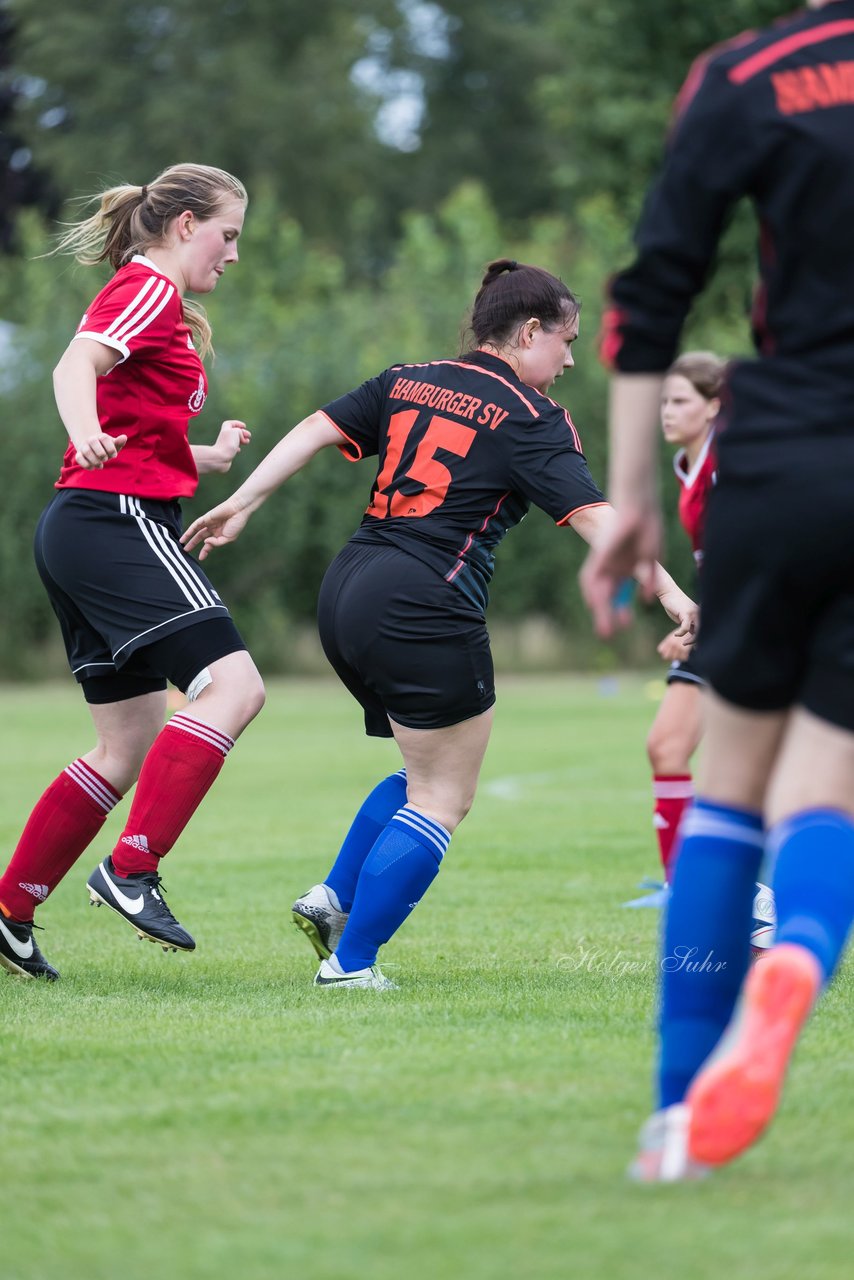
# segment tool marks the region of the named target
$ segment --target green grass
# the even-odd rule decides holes
[[[5,1280],[270,1280],[297,1275],[310,1280],[678,1280],[830,1280],[850,1276],[854,1130],[850,1100],[852,968],[844,969],[806,1033],[779,1118],[762,1144],[705,1184],[638,1188],[622,1176],[650,1102],[657,914],[622,910],[642,875],[656,872],[643,737],[655,706],[642,680],[504,679],[479,796],[427,898],[383,954],[383,968],[401,987],[389,994],[313,990],[314,955],[289,921],[289,902],[324,873],[353,812],[373,781],[398,765],[393,745],[364,739],[356,707],[335,684],[305,681],[273,684],[267,708],[233,753],[218,785],[163,868],[173,910],[198,939],[195,955],[163,955],[110,913],[86,908],[85,877],[120,829],[121,812],[41,913],[43,950],[65,977],[54,986],[0,979],[4,1194],[0,1211],[0,1272]],[[9,850],[30,807],[50,777],[91,743],[86,713],[73,688],[48,686],[0,692],[0,835]]]

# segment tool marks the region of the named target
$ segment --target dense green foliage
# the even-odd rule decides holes
[[[584,301],[576,369],[554,392],[571,409],[595,476],[604,481],[605,380],[595,346],[604,281],[630,254],[631,226],[646,183],[657,165],[671,103],[691,58],[710,43],[778,11],[770,0],[733,0],[708,8],[685,0],[642,6],[623,0],[591,5],[572,0],[447,0],[442,6],[408,0],[318,4],[235,0],[214,7],[190,0],[89,9],[41,0],[16,0],[7,6],[17,23],[12,74],[17,77],[16,127],[68,200],[65,217],[79,216],[74,200],[116,180],[143,181],[165,165],[184,158],[225,165],[243,176],[252,196],[240,260],[208,303],[217,349],[210,399],[193,438],[212,441],[223,416],[243,417],[255,434],[229,477],[205,481],[189,513],[223,496],[281,434],[309,411],[395,360],[424,359],[459,351],[468,306],[487,261],[500,254],[537,262],[561,274]],[[102,276],[45,254],[53,232],[32,213],[17,222],[17,254],[0,262],[0,400],[9,480],[0,522],[0,674],[26,674],[57,663],[55,626],[29,558],[30,534],[58,467],[65,438],[52,401],[50,371]],[[298,661],[297,629],[310,626],[319,576],[364,509],[373,473],[369,461],[353,468],[332,456],[319,459],[259,513],[240,542],[211,561],[211,571],[266,670],[287,669]],[[562,640],[549,659],[580,664],[615,660],[593,643],[574,580],[584,547],[536,511],[500,550],[491,611],[493,625],[531,615],[552,619]],[[748,345],[744,313],[753,278],[750,224],[737,218],[723,249],[715,283],[694,317],[685,341],[735,353]],[[680,533],[671,530],[669,563],[687,586],[691,557]],[[652,636],[663,633],[663,616],[655,618],[618,656],[649,654]],[[407,93],[421,106],[408,128],[400,124]],[[672,525],[676,486],[664,480]]]

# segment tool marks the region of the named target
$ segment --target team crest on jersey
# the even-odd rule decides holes
[[[206,394],[203,375],[200,374],[198,387],[190,397],[188,401],[188,406],[191,412],[195,414],[200,412],[205,402]]]

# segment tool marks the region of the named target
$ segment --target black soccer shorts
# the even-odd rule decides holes
[[[372,736],[392,737],[388,719],[419,730],[447,727],[485,712],[495,701],[493,664],[484,615],[432,568],[398,547],[348,542],[329,568],[322,583],[318,604],[318,625],[323,648],[336,673],[364,709],[366,732]]]
[[[681,683],[686,683],[705,688],[706,683],[697,651],[697,644],[686,650],[686,655],[684,659],[671,662],[666,675],[666,684]]]
[[[41,515],[33,544],[37,567],[59,621],[71,669],[90,702],[117,701],[166,686],[167,677],[182,688],[211,661],[245,647],[224,604],[198,564],[180,545],[181,515],[179,502],[150,500],[92,490],[70,488],[59,490]],[[196,632],[192,643],[178,641],[178,633],[210,623]]]
[[[802,463],[784,470],[779,456],[763,475],[746,479],[723,476],[709,498],[701,589],[701,634],[703,670],[711,687],[723,698],[745,709],[776,712],[798,704],[830,723],[854,731],[854,464],[841,457],[832,469]],[[779,454],[785,459],[786,442],[780,441]]]

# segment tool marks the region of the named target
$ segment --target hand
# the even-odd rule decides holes
[[[201,542],[203,543],[199,556],[200,561],[206,559],[212,549],[225,545],[236,540],[248,521],[250,512],[232,497],[193,521],[183,534],[180,540],[186,551],[190,551]]]
[[[75,449],[75,463],[85,469],[102,469],[105,463],[115,458],[127,442],[127,435],[112,436],[103,432],[91,436]]]
[[[693,634],[686,635],[674,630],[667,634],[657,646],[657,651],[661,658],[667,662],[684,661],[696,638]]]
[[[682,652],[676,652],[671,660],[684,660],[689,650],[696,641],[699,624],[699,606],[675,585],[659,594],[659,601],[672,620],[677,623],[677,627],[658,647],[658,652],[665,656],[661,648],[669,641],[680,647]]]
[[[232,461],[243,445],[251,443],[251,432],[241,420],[226,420],[222,424],[214,447],[222,461],[224,470],[228,470]]]
[[[657,559],[661,540],[660,519],[656,511],[624,511],[615,513],[612,525],[589,553],[581,570],[580,583],[583,597],[592,615],[597,634],[607,639],[619,628],[628,625],[632,615],[624,605],[622,590],[626,579],[633,578],[638,582],[642,598],[647,601],[653,599],[657,568]]]

